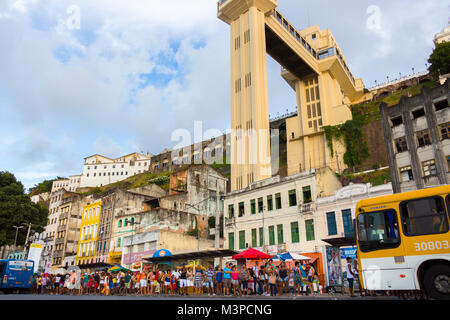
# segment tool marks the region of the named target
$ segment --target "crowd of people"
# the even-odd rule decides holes
[[[117,272],[102,272],[84,273],[74,271],[66,274],[35,274],[32,279],[32,292],[41,294],[100,295],[161,295],[165,296],[176,295],[244,296],[254,294],[267,296],[286,295],[300,296],[321,294],[322,290],[316,270],[312,264],[297,262],[290,269],[284,261],[276,267],[271,259],[265,263],[257,262],[251,267],[244,266],[238,270],[237,266],[232,263],[227,263],[223,268],[220,266],[196,269],[185,267],[162,270],[158,269],[134,272],[125,270]]]

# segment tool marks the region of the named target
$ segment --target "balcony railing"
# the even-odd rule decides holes
[[[299,204],[299,209],[300,213],[304,214],[313,213],[315,207],[313,202],[309,202],[311,203],[307,203]]]
[[[275,9],[273,9],[272,14],[279,23],[297,40],[316,60],[317,58],[317,53],[311,46],[300,34],[283,16],[281,13],[280,13]]]

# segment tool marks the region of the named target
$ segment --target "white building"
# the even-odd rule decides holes
[[[80,187],[98,187],[120,181],[136,174],[139,174],[149,170],[151,155],[145,155],[138,153],[133,153],[128,155],[113,159],[103,156],[97,154],[86,158],[85,159],[83,170],[81,177]]]
[[[319,252],[317,246],[320,233],[317,233],[315,208],[316,204],[316,195],[331,195],[337,189],[342,187],[334,172],[328,169],[312,170],[282,178],[278,176],[256,182],[244,189],[232,192],[226,196],[224,203],[225,215],[225,223],[224,235],[226,239],[224,247],[234,250],[241,250],[252,247],[270,254],[289,252]]]
[[[450,42],[450,26],[447,26],[440,32],[435,35],[434,43],[437,44],[444,42]]]

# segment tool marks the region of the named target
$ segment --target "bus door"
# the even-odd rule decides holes
[[[359,213],[357,220],[359,257],[363,283],[365,288],[369,290],[402,290],[413,290],[414,282],[413,272],[409,268],[405,258],[405,249],[401,240],[399,221],[396,209],[387,209],[379,211]]]

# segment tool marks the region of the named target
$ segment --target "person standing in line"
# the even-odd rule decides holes
[[[281,267],[279,272],[281,288],[280,289],[280,295],[286,295],[288,292],[289,283],[287,282],[289,281],[288,270],[286,266],[285,262],[282,262]]]
[[[275,270],[271,270],[270,272],[269,270],[268,281],[270,292],[270,296],[274,296],[276,295],[276,291],[277,277]]]
[[[179,282],[179,291],[180,295],[187,295],[187,271],[185,267],[183,267],[180,273]]]
[[[259,263],[260,262],[256,261],[254,266],[252,267],[252,271],[251,275],[253,280],[254,286],[254,292],[255,294],[260,292],[259,274]]]
[[[308,276],[308,287],[309,285],[311,295],[315,294],[314,293],[314,289],[313,282],[315,274],[316,274],[314,266],[311,264],[309,265]]]
[[[202,286],[203,271],[199,268],[196,270],[195,275],[195,291],[194,295],[199,295],[201,294]]]
[[[241,274],[242,278],[242,295],[248,296],[248,290],[249,292],[248,285],[250,275],[250,271],[253,269],[249,268],[247,269],[245,265],[244,268]]]
[[[258,294],[261,295],[265,295],[265,271],[264,267],[261,267],[258,272]]]
[[[239,273],[236,268],[236,266],[232,266],[231,273],[231,278],[233,290],[233,295],[240,295],[239,280]]]
[[[302,290],[301,271],[299,265],[300,264],[297,260],[293,269],[294,279],[294,295],[298,296],[302,294]]]
[[[214,295],[214,286],[213,282],[214,274],[213,266],[211,265],[210,265],[206,273],[206,280],[208,295],[210,296]]]
[[[352,264],[352,259],[349,257],[347,257],[347,267],[346,265],[347,271],[346,269],[348,283],[349,285],[349,291],[350,297],[356,297],[353,291],[354,279],[355,273],[354,275]]]
[[[231,279],[231,269],[232,263],[230,263],[223,269],[224,277],[224,295],[228,296],[230,295]]]
[[[215,274],[216,284],[216,294],[218,295],[222,295],[223,293],[223,272],[221,266],[219,265]]]
[[[194,290],[194,277],[193,270],[192,272],[189,268],[187,271],[187,276],[186,274],[187,280],[187,292],[188,296],[192,291],[193,294]]]

